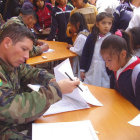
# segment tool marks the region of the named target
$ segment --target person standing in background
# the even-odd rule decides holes
[[[45,0],[33,0],[33,4],[35,8],[34,9],[38,17],[38,21],[36,27],[36,28],[40,33],[45,34],[49,34],[50,32],[52,18],[51,13],[52,15],[52,4],[50,3],[46,3]]]
[[[67,37],[66,32],[67,25],[69,20],[71,9],[72,11],[73,7],[67,4],[67,0],[57,0],[56,3],[55,7],[53,8],[52,17],[51,31],[48,37],[47,36],[47,40],[51,40],[55,39],[57,41],[66,42],[71,43],[71,39]]]
[[[110,86],[110,80],[107,69],[106,69],[104,60],[103,60],[101,55],[100,52],[101,45],[103,41],[107,36],[111,35],[110,30],[112,26],[113,18],[112,14],[110,13],[102,12],[98,14],[96,18],[96,22],[93,28],[92,33],[88,36],[85,44],[83,50],[80,60],[80,71],[81,79],[82,79],[84,83],[93,85],[98,86],[109,88]]]
[[[133,15],[133,13],[134,9],[135,9],[140,6],[140,1],[136,0],[124,0],[124,2],[117,7],[115,12],[114,13],[114,20],[111,31],[114,33],[119,29],[126,30]]]
[[[94,26],[92,25],[94,25],[97,13],[98,13],[96,7],[95,6],[88,3],[88,0],[72,0],[72,2],[75,8],[71,11],[70,16],[76,12],[76,11],[79,12],[78,10],[80,10],[80,9],[84,11],[84,12],[81,13],[84,15],[83,13],[88,12],[89,10],[89,15],[87,16],[90,16],[89,19],[91,19],[91,14],[92,15],[93,21],[93,23],[92,24],[87,22],[86,20],[88,26],[89,31],[92,31],[89,29],[92,29],[90,28]],[[72,42],[74,42],[77,36],[77,34],[73,34],[70,29],[70,23],[68,23],[66,32],[67,36],[72,38]],[[86,15],[85,14],[85,19],[86,19]],[[91,12],[92,10],[92,13]]]

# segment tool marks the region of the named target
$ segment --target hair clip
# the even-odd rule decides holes
[[[118,29],[115,33],[115,35],[122,37],[122,32],[119,30]]]

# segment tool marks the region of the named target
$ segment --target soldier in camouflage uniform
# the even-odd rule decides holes
[[[5,28],[7,26],[12,23],[17,23],[23,25],[28,28],[30,29],[33,28],[37,20],[37,17],[35,13],[32,9],[21,9],[21,14],[17,17],[13,17],[10,19],[4,24],[3,25],[2,27],[1,25],[1,29]],[[42,43],[41,46],[35,46],[34,44],[33,49],[34,50],[30,51],[30,57],[36,56],[39,55],[44,51],[48,50],[49,47],[48,44],[44,43]]]
[[[79,80],[74,81],[70,81],[69,79],[62,80],[56,83],[54,79],[51,79],[55,77],[50,74],[45,70],[32,67],[24,63],[25,60],[29,58],[29,50],[31,50],[33,45],[34,37],[33,35],[26,27],[19,24],[13,23],[3,29],[0,33],[0,140],[26,140],[31,139],[31,123],[36,119],[42,115],[50,106],[52,104],[58,101],[62,98],[62,93],[72,92],[74,88],[76,88],[79,83]],[[42,85],[38,92],[30,90],[26,85],[30,83],[33,84],[38,84]]]

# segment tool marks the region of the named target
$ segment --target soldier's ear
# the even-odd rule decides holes
[[[6,49],[8,49],[10,46],[11,48],[12,42],[11,38],[7,37],[5,37],[3,41],[3,44]]]

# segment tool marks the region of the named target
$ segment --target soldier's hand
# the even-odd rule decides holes
[[[66,93],[70,93],[76,88],[78,87],[76,86],[80,84],[80,80],[78,79],[77,79],[73,81],[72,81],[69,79],[63,79],[65,80],[60,80],[58,83],[59,86],[61,90],[61,92],[65,94]]]
[[[42,41],[37,40],[36,45],[39,46],[43,45],[45,43]]]
[[[49,49],[49,45],[45,43],[39,47],[41,47],[41,49],[42,53],[43,52],[48,50]]]

